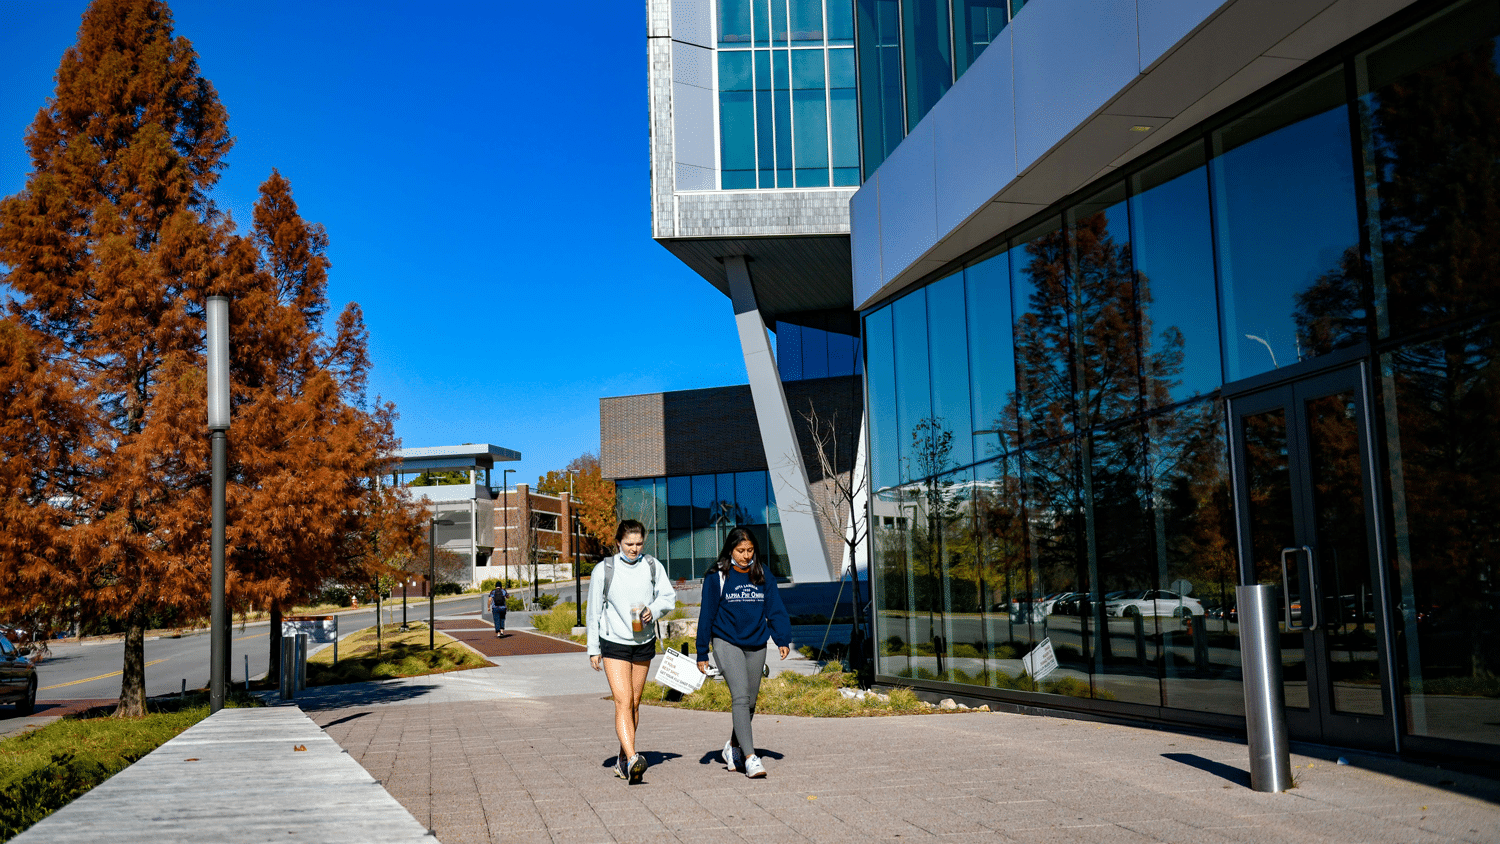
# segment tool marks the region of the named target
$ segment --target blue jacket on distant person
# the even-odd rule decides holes
[[[755,585],[748,575],[731,569],[720,587],[720,572],[712,569],[704,576],[696,645],[698,662],[707,661],[711,639],[716,637],[743,648],[763,647],[770,638],[780,647],[789,647],[791,642],[790,617],[780,597],[775,579],[767,572],[764,585]]]

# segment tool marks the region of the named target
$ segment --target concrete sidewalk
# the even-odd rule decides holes
[[[615,741],[605,680],[574,655],[505,658],[497,668],[380,684],[356,696],[329,691],[307,694],[298,702],[409,811],[444,842],[748,841],[870,842],[874,841],[1035,842],[1491,842],[1500,840],[1500,782],[1381,757],[1302,746],[1292,760],[1299,787],[1282,795],[1249,791],[1246,747],[1229,738],[998,712],[849,719],[756,718],[756,738],[770,776],[756,781],[723,770],[717,756],[730,728],[727,714],[644,707],[639,745],[652,765],[643,784],[631,787],[610,774]]]
[[[187,841],[246,844],[276,840],[392,844],[432,842],[431,834],[309,719],[294,707],[253,709],[225,709],[189,729],[81,797],[12,839],[17,844],[95,844],[99,842],[153,844]]]

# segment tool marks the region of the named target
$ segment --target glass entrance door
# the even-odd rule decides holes
[[[1386,621],[1377,547],[1379,539],[1365,370],[1361,364],[1258,391],[1229,401],[1242,560],[1248,560],[1253,581],[1280,586],[1281,645],[1288,729],[1294,739],[1394,750],[1392,704],[1382,634]]]

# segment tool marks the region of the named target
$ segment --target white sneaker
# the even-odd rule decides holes
[[[721,757],[725,765],[726,770],[733,771],[739,771],[744,763],[744,758],[742,750],[732,745],[732,739],[727,741],[721,753]]]
[[[761,761],[757,755],[750,755],[745,758],[744,763],[745,773],[748,778],[765,778],[766,772]]]

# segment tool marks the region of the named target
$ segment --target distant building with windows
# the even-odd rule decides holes
[[[639,502],[656,499],[663,507],[651,543],[674,571],[696,576],[719,551],[709,538],[742,521],[762,531],[778,574],[798,583],[828,583],[846,574],[842,540],[816,517],[819,488],[815,457],[800,444],[798,428],[808,407],[844,407],[850,446],[860,437],[859,326],[851,296],[849,202],[859,181],[853,0],[648,0],[652,237],[726,296],[725,323],[737,326],[747,369],[748,387],[603,399],[601,465],[616,482],[622,513],[653,510]],[[726,428],[714,415],[712,404],[722,401],[738,422]],[[705,413],[666,418],[663,411],[706,406]],[[628,456],[641,443],[652,453],[643,463]],[[649,405],[649,413],[615,412],[638,404]],[[749,476],[765,478],[761,492]]]

